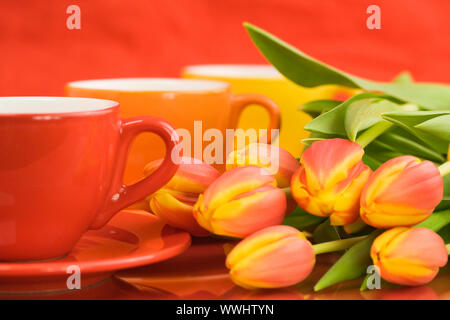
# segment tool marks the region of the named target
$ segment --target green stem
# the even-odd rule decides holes
[[[280,189],[285,193],[287,199],[293,199],[293,198],[292,194],[291,189],[290,187],[288,187]]]
[[[319,254],[332,252],[339,251],[346,249],[350,247],[356,243],[366,238],[368,236],[362,236],[358,237],[355,237],[347,239],[331,241],[317,244],[313,245],[314,252],[316,255]]]
[[[435,232],[438,232],[450,223],[450,209],[449,209],[437,212],[435,212],[430,215],[427,219],[420,223],[413,227],[420,227],[427,228]]]
[[[377,138],[379,136],[385,132],[390,128],[394,125],[393,124],[389,122],[385,121],[381,121],[365,131],[356,139],[356,142],[362,146],[364,148]]]
[[[359,218],[356,222],[352,223],[353,224],[346,225],[343,227],[346,233],[349,234],[353,234],[362,231],[366,226],[367,228],[367,224]]]
[[[449,255],[450,255],[450,243],[446,245],[446,248]]]
[[[443,164],[438,167],[440,168],[438,168],[442,177],[446,176],[446,175],[450,174],[450,161],[448,161]]]

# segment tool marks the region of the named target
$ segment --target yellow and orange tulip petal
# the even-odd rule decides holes
[[[164,187],[164,188],[197,195],[204,192],[207,187],[216,179],[220,176],[220,172],[212,166],[194,158],[186,157],[182,157],[181,159],[179,168],[177,172],[172,178]],[[154,172],[160,165],[163,159],[159,159],[151,162],[144,167],[144,175],[148,176]]]
[[[311,214],[323,217],[330,217],[331,225],[345,225],[353,223],[358,219],[361,192],[371,173],[370,168],[362,163],[362,158],[364,151],[359,144],[343,139],[329,139],[314,142],[303,154],[300,161],[301,166],[292,177],[291,184],[292,195],[300,207]]]
[[[440,268],[446,265],[448,259],[448,255],[446,247],[441,237],[430,229],[424,228],[418,228],[396,227],[385,232],[376,238],[371,249],[371,256],[375,265],[379,267],[381,277],[387,281],[398,284],[414,286],[426,284],[435,278]]]
[[[278,288],[290,286],[300,282],[310,275],[315,263],[315,254],[312,246],[303,233],[292,227],[288,226],[272,226],[256,232],[239,243],[227,256],[226,265],[230,272],[232,280],[238,285],[248,289],[259,288]]]
[[[219,172],[211,166],[196,159],[186,157],[182,157],[179,169],[173,178],[161,189],[148,197],[149,204],[152,212],[162,219],[168,224],[172,226],[186,231],[195,236],[206,236],[211,233],[199,226],[193,215],[193,206],[196,202],[200,193],[204,192],[209,185],[220,176]],[[144,168],[144,173],[147,177],[158,168],[163,159],[152,161]]]
[[[172,226],[186,231],[195,236],[207,236],[211,233],[199,226],[193,215],[193,206],[197,198],[194,198],[192,202],[188,202],[186,197],[183,198],[183,201],[175,195],[166,190],[161,190],[152,195],[149,202],[151,210],[154,213],[168,224]]]
[[[437,167],[431,161],[421,161],[417,158],[410,156],[402,156],[389,160],[378,168],[369,179],[363,191],[361,198],[361,218],[368,224],[377,228],[389,228],[399,226],[411,226],[419,223],[426,219],[440,202],[443,196],[443,180]]]
[[[294,173],[300,166],[299,162],[286,150],[278,146],[259,143],[253,143],[241,149],[233,151],[228,155],[226,167],[228,171],[234,168],[250,165],[256,165],[264,168],[274,175],[277,181],[278,187],[282,188],[289,187],[291,178]]]
[[[239,238],[243,238],[259,230],[269,226],[280,224],[283,220],[286,209],[286,197],[283,191],[276,187],[276,181],[273,175],[263,168],[255,166],[247,166],[233,169],[226,172],[211,184],[199,198],[194,207],[194,216],[198,223],[204,228],[215,234],[220,235]]]

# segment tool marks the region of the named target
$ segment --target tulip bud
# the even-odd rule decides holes
[[[259,143],[260,144],[253,143],[241,149],[233,151],[228,155],[226,167],[228,171],[237,167],[252,165],[263,167],[276,177],[278,187],[282,188],[289,187],[290,185],[291,178],[294,173],[300,166],[299,162],[287,151],[282,148],[277,146]]]
[[[448,259],[448,255],[446,247],[441,237],[430,229],[424,228],[416,228],[396,227],[385,232],[376,238],[371,247],[371,256],[374,264],[379,267],[381,277],[387,281],[398,284],[414,286],[428,283],[437,275],[439,268],[445,266]]]
[[[279,224],[282,222],[286,208],[286,197],[283,191],[277,188],[275,178],[265,169],[255,166],[248,166],[244,167],[236,168],[226,172],[211,184],[199,198],[194,207],[194,216],[198,223],[204,228],[215,234],[232,237],[242,238],[266,227]]]
[[[303,154],[300,162],[302,166],[293,176],[291,182],[292,195],[300,207],[311,214],[323,217],[330,217],[331,225],[346,225],[355,222],[359,216],[360,194],[372,170],[361,162],[364,151],[359,144],[343,139],[329,139],[314,142]]]
[[[205,191],[210,184],[220,176],[220,173],[213,167],[199,160],[187,157],[182,157],[178,171],[166,185],[148,198],[151,210],[155,214],[171,226],[187,231],[195,236],[206,236],[210,233],[199,226],[193,215],[193,206],[198,199],[199,194]],[[147,165],[144,170],[144,174],[147,176],[156,170],[162,162],[162,158],[152,162]]]
[[[248,237],[239,243],[228,255],[226,261],[226,265],[230,272],[231,278],[236,284],[245,288],[278,288],[290,286],[302,281],[310,274],[313,269],[315,262],[315,256],[312,245],[306,239],[303,233],[292,227],[286,226],[272,226],[259,231]]]
[[[437,167],[430,161],[421,161],[417,158],[410,156],[401,156],[389,160],[378,168],[369,179],[363,191],[361,198],[361,218],[368,224],[377,228],[389,228],[399,226],[411,226],[419,223],[426,219],[440,202],[443,196],[443,180]]]

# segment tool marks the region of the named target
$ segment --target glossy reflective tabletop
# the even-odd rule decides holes
[[[450,300],[450,267],[444,268],[436,279],[426,286],[408,288],[395,286],[383,283],[381,289],[362,292],[359,289],[362,279],[355,280],[340,284],[316,293],[312,289],[315,283],[339,256],[335,255],[322,255],[318,257],[317,265],[310,277],[297,286],[275,290],[265,290],[251,291],[235,286],[229,277],[224,264],[226,250],[231,246],[232,242],[216,239],[194,239],[190,248],[182,254],[169,260],[143,267],[121,271],[114,276],[100,283],[85,289],[53,294],[37,294],[21,296],[1,296],[2,299],[145,299],[279,299],[312,300],[339,299],[343,300],[352,299],[360,300],[423,299],[437,299]]]

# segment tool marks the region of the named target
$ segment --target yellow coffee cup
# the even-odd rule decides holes
[[[192,65],[183,69],[182,77],[187,78],[219,80],[229,82],[234,93],[243,93],[250,92],[262,94],[270,98],[277,103],[281,111],[281,129],[279,140],[275,142],[295,156],[299,157],[303,148],[301,141],[309,135],[303,128],[311,119],[308,115],[298,110],[299,106],[309,101],[321,99],[336,99],[343,100],[353,95],[356,90],[334,85],[329,85],[307,88],[297,85],[283,77],[275,68],[269,65]],[[244,129],[265,127],[269,122],[269,116],[262,107],[257,105],[248,107],[242,114],[238,126]]]

